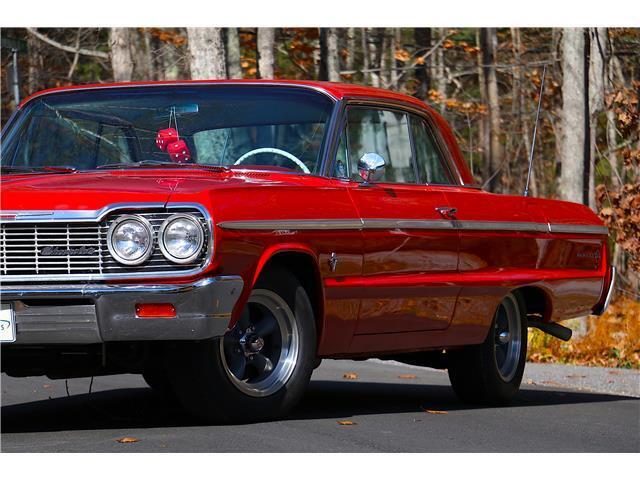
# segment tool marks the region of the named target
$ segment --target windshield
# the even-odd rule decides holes
[[[296,87],[232,85],[191,85],[112,88],[64,92],[46,95],[29,102],[3,138],[1,162],[6,171],[47,167],[65,167],[80,170],[92,170],[98,168],[115,168],[167,162],[219,166],[257,166],[286,169],[302,173],[317,173],[328,120],[334,103],[328,98],[314,91]]]

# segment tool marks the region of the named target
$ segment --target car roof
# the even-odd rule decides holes
[[[37,97],[54,93],[67,91],[109,88],[184,85],[194,84],[253,85],[274,85],[307,87],[327,94],[337,100],[347,97],[366,97],[378,99],[385,99],[402,101],[410,103],[422,108],[429,108],[423,101],[408,95],[379,88],[352,84],[321,81],[289,80],[242,79],[234,80],[185,80],[130,82],[102,83],[64,86],[47,89],[36,92],[23,100],[20,104],[21,108],[28,102]]]

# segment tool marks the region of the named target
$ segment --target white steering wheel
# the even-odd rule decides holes
[[[257,154],[264,153],[271,153],[281,155],[295,163],[304,173],[309,174],[311,173],[307,166],[298,158],[292,154],[283,150],[275,148],[269,148],[266,147],[262,148],[258,148],[250,151],[241,156],[233,165],[238,165],[245,161],[248,158]]]

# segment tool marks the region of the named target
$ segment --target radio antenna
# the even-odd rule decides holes
[[[539,117],[541,107],[541,103],[542,97],[544,90],[545,76],[546,72],[546,63],[543,68],[540,91],[539,96],[534,127],[531,148],[529,157],[529,161],[527,177],[526,183],[524,191],[523,196],[527,197],[529,194],[529,187],[531,174],[533,165],[533,161],[534,155]]]

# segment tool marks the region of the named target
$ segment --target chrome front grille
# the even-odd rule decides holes
[[[95,224],[9,224],[3,223],[0,227],[0,270],[3,276],[20,275],[43,274],[100,273],[102,257],[101,250],[100,226]],[[86,253],[82,255],[64,254],[72,252]],[[47,252],[55,253],[47,255]]]
[[[133,211],[120,211],[108,214],[99,222],[43,222],[39,223],[11,222],[0,223],[0,278],[4,281],[24,280],[63,281],[67,279],[79,280],[84,278],[88,280],[150,276],[158,274],[172,274],[189,273],[202,267],[206,261],[210,240],[210,230],[205,217],[199,210],[186,208],[145,212]],[[129,213],[145,217],[153,227],[154,247],[153,254],[144,264],[136,266],[128,266],[120,264],[110,255],[107,245],[107,233],[110,225],[120,214]],[[200,218],[206,238],[200,254],[191,264],[176,264],[166,260],[158,247],[157,237],[160,227],[166,218],[178,212],[187,212]]]

